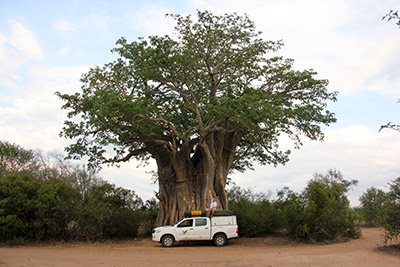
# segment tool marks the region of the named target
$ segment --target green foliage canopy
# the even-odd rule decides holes
[[[201,138],[205,138],[210,132],[235,133],[240,142],[236,150],[232,168],[243,170],[257,161],[263,164],[285,163],[288,159],[288,151],[279,151],[278,138],[280,134],[285,133],[295,140],[296,145],[301,146],[300,135],[318,140],[324,138],[319,125],[335,122],[334,114],[326,110],[327,102],[336,100],[336,92],[329,93],[326,88],[328,81],[315,79],[317,73],[313,70],[296,71],[292,69],[293,60],[275,56],[268,57],[269,53],[278,51],[283,45],[281,41],[265,41],[260,38],[261,33],[256,31],[254,23],[246,16],[242,17],[236,14],[219,16],[198,11],[196,22],[190,16],[170,15],[176,22],[175,39],[168,36],[151,36],[146,39],[142,38],[129,43],[124,37],[117,41],[117,48],[113,49],[120,57],[115,61],[100,67],[94,67],[82,77],[82,92],[71,95],[56,93],[66,102],[63,108],[70,110],[62,132],[63,136],[77,141],[67,148],[70,157],[80,157],[87,155],[94,166],[104,163],[127,161],[132,157],[146,159],[154,145],[164,146],[173,151],[179,151],[184,144],[194,148]],[[114,156],[109,156],[111,146],[114,150]]]
[[[386,213],[385,222],[384,229],[385,227],[385,241],[388,242],[389,240],[394,241],[399,241],[400,233],[400,176],[388,185],[390,185],[390,189],[388,193],[389,201],[386,202],[385,209]]]
[[[158,209],[157,203],[154,199],[147,201],[145,206],[139,197],[133,191],[104,182],[93,173],[80,166],[76,166],[66,162],[51,166],[43,161],[43,156],[38,152],[34,153],[17,145],[6,142],[0,141],[0,156],[3,169],[0,175],[0,241],[6,241],[11,243],[20,244],[26,240],[35,240],[62,239],[66,240],[77,239],[94,240],[106,238],[126,238],[135,237],[140,234],[149,234],[153,226]]]
[[[287,189],[280,192],[280,208],[283,212],[286,218],[285,224],[290,234],[297,239],[312,241],[333,240],[344,237],[359,237],[360,233],[355,224],[355,215],[351,212],[349,202],[345,194],[349,191],[350,186],[357,184],[356,180],[346,181],[338,170],[329,170],[326,175],[316,174],[313,180],[311,180],[305,189],[301,194],[297,194]]]
[[[385,212],[385,204],[388,199],[388,195],[383,191],[374,187],[372,187],[367,189],[367,191],[361,195],[359,199],[362,207],[362,213],[365,219],[366,225],[371,226],[371,225],[376,226],[381,226],[384,224]]]
[[[38,164],[37,160],[37,156],[34,151],[25,149],[18,145],[14,144],[4,141],[0,141],[0,177],[4,176],[11,173],[26,170],[34,171],[32,169],[36,169]]]

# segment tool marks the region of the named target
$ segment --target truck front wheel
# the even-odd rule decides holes
[[[174,243],[174,237],[170,235],[166,235],[162,237],[161,242],[163,247],[172,247]]]
[[[225,246],[227,243],[227,239],[225,235],[223,234],[216,234],[213,239],[214,244],[217,246]]]

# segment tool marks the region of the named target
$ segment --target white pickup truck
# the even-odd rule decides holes
[[[215,216],[211,218],[207,217],[199,217],[185,218],[172,226],[164,226],[153,229],[152,234],[152,240],[159,242],[165,247],[173,247],[174,242],[183,241],[208,240],[213,241],[216,246],[222,246],[226,245],[228,240],[234,238],[238,238],[238,228],[236,216],[232,215],[233,216]]]

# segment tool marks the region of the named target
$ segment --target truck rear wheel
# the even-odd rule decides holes
[[[227,243],[227,239],[225,235],[223,234],[216,234],[213,239],[214,244],[217,246],[225,246]]]
[[[175,241],[173,236],[169,235],[166,235],[162,237],[161,242],[163,247],[172,247],[174,243],[174,241]]]

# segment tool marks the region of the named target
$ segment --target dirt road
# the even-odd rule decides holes
[[[224,247],[214,247],[208,244],[185,244],[170,248],[163,248],[160,244],[147,240],[126,243],[106,244],[77,245],[36,247],[0,248],[0,266],[29,266],[129,266],[230,266],[362,266],[400,266],[400,257],[383,254],[373,250],[382,242],[381,231],[375,228],[363,228],[363,238],[344,243],[327,245],[298,245],[276,246],[257,244],[253,245],[241,244],[240,239]]]

